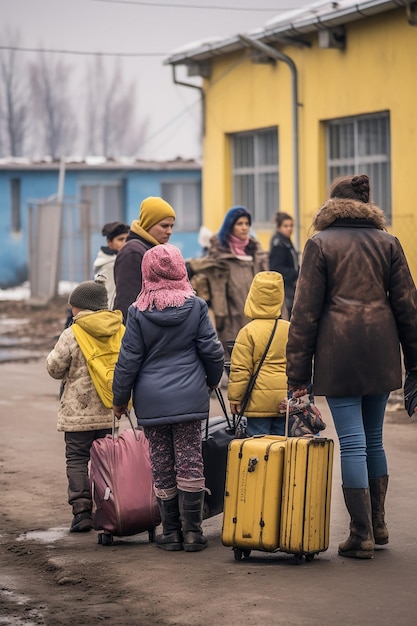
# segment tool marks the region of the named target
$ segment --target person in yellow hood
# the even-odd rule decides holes
[[[83,337],[100,351],[109,350],[118,353],[125,328],[122,323],[122,312],[108,310],[108,297],[104,282],[98,276],[95,281],[86,281],[77,286],[70,295],[69,300],[73,315],[73,325],[63,331],[53,349],[47,357],[46,364],[48,373],[54,378],[63,380],[64,385],[58,413],[58,431],[64,431],[66,450],[66,467],[68,482],[68,502],[72,507],[73,517],[70,532],[90,531],[93,527],[92,518],[92,500],[89,483],[88,468],[91,446],[94,440],[111,433],[113,418],[112,410],[103,403],[96,386],[90,374],[89,367],[80,344],[84,346]]]
[[[255,275],[245,304],[244,313],[251,321],[241,329],[237,336],[232,352],[228,396],[232,413],[240,414],[243,400],[251,378],[256,371],[268,344],[276,321],[281,315],[281,310],[284,303],[284,284],[282,275],[277,272],[263,271]],[[245,411],[247,419],[247,436],[262,434],[285,435],[285,417],[279,414],[279,406],[287,394],[286,359],[286,348],[290,322],[279,319],[270,347],[258,375]]]

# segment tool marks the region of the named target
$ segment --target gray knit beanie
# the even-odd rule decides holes
[[[98,275],[94,281],[86,281],[78,285],[71,293],[68,301],[70,305],[83,310],[90,310],[95,311],[108,309],[108,296],[105,284],[105,277]]]

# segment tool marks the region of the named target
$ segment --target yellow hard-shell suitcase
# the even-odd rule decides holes
[[[331,487],[333,458],[333,441],[321,437],[303,438],[291,438],[267,436],[258,436],[253,438],[232,441],[229,447],[226,481],[222,540],[224,545],[233,547],[236,560],[249,556],[251,549],[273,552],[279,550],[294,554],[300,563],[303,555],[308,560],[312,560],[315,554],[328,549]]]
[[[269,551],[275,551],[279,546],[281,499],[283,481],[284,459],[286,441],[281,437],[253,437],[253,438],[233,440],[229,445],[227,465],[223,523],[222,540],[225,545],[245,550],[255,549]]]
[[[286,443],[284,478],[282,493],[281,524],[280,529],[280,550],[297,555],[306,555],[307,560],[311,560],[315,554],[327,550],[329,543],[330,508],[334,444],[332,440],[319,437],[307,438],[289,438]]]

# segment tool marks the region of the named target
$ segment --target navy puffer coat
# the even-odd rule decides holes
[[[120,406],[127,403],[133,390],[133,404],[139,425],[154,426],[198,420],[207,418],[209,409],[209,397],[208,388],[219,383],[223,370],[224,352],[208,316],[207,304],[200,298],[192,297],[187,299],[182,307],[172,307],[161,311],[155,310],[142,312],[132,305],[129,309],[126,330],[122,343],[121,351],[116,365],[113,384],[114,404]]]

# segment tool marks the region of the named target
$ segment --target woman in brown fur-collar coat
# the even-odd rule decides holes
[[[382,439],[384,413],[389,392],[400,387],[402,383],[400,351],[402,345],[407,371],[417,371],[417,296],[415,286],[399,241],[385,231],[384,213],[369,201],[369,178],[365,175],[345,177],[334,182],[330,191],[330,198],[315,215],[313,226],[317,233],[306,244],[296,293],[287,349],[287,369],[289,389],[301,393],[311,379],[314,365],[313,381],[315,395],[326,395],[340,441],[343,488],[346,505],[351,517],[350,537],[338,547],[340,555],[360,558],[372,558],[375,544],[388,544],[388,533],[384,517],[384,503],[388,480],[387,464]]]

